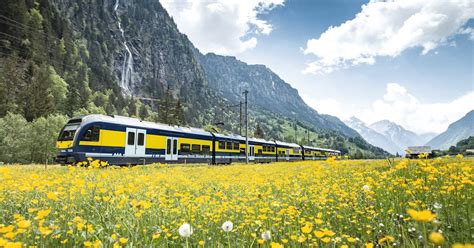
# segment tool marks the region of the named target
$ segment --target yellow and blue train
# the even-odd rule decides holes
[[[106,161],[110,164],[118,165],[145,164],[160,162],[165,163],[199,163],[220,164],[245,161],[245,138],[237,135],[227,135],[210,132],[196,128],[172,126],[139,120],[140,119],[118,116],[96,115],[88,115],[82,117],[71,119],[60,132],[56,145],[59,150],[56,161],[62,164],[72,164],[85,161],[89,158]],[[252,162],[267,162],[323,159],[329,156],[337,156],[341,153],[336,150],[318,148],[277,141],[271,141],[253,138],[249,138],[248,158]]]

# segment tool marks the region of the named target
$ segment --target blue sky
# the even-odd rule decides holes
[[[178,28],[202,51],[235,56],[239,59],[250,64],[264,64],[299,91],[305,101],[319,112],[331,114],[345,119],[353,115],[369,124],[382,119],[388,119],[416,132],[442,132],[452,122],[458,119],[474,107],[473,45],[474,35],[474,2],[468,0],[464,2],[416,0],[407,3],[396,1],[390,3],[347,0],[316,1],[312,0],[257,0],[253,1],[215,0],[209,1],[171,0],[162,2],[178,24]]]

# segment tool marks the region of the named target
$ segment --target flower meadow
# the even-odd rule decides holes
[[[473,178],[474,160],[460,157],[414,160],[337,160],[218,166],[171,166],[160,164],[144,166],[95,168],[91,167],[29,166],[0,166],[0,247],[55,247],[59,246],[80,247],[315,247],[473,247],[474,223],[473,211],[474,201]]]

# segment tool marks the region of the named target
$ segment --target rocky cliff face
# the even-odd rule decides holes
[[[97,56],[99,60],[105,60],[107,65],[113,67],[113,76],[125,93],[136,95],[159,95],[169,85],[173,87],[177,95],[191,88],[195,90],[200,89],[207,83],[194,56],[191,45],[186,36],[178,32],[176,25],[158,1],[139,0],[135,1],[106,0],[92,4],[82,1],[53,0],[60,12],[68,16],[76,32],[85,38],[89,50],[93,52],[92,56]]]
[[[170,89],[174,97],[182,100],[187,109],[194,107],[205,109],[210,107],[218,101],[212,91],[207,88],[207,81],[193,51],[194,48],[185,35],[181,34],[178,30],[175,23],[158,1],[144,0],[131,1],[119,0],[110,0],[98,1],[93,4],[83,1],[51,0],[59,12],[67,17],[76,33],[76,37],[82,37],[91,55],[91,66],[92,72],[101,70],[110,71],[111,76],[104,80],[111,80],[110,84],[118,84],[124,93],[130,96],[141,96],[155,98],[163,97],[165,91]],[[188,111],[189,120],[195,120],[196,111]],[[199,124],[194,121],[189,124]],[[100,84],[107,85],[106,81]]]
[[[359,135],[355,132],[336,117],[325,115],[321,115],[316,111],[308,106],[299,95],[297,90],[292,87],[264,65],[249,65],[230,56],[222,56],[211,53],[204,55],[197,53],[200,63],[203,67],[206,76],[209,82],[209,86],[219,92],[225,97],[234,102],[238,102],[242,97],[242,92],[245,88],[249,90],[249,101],[253,107],[257,107],[308,123],[317,128],[334,130],[352,138]]]

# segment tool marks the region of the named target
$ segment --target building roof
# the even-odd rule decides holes
[[[432,150],[430,146],[410,146],[412,147],[408,147],[406,151],[410,154],[414,154],[431,153],[432,151]]]

